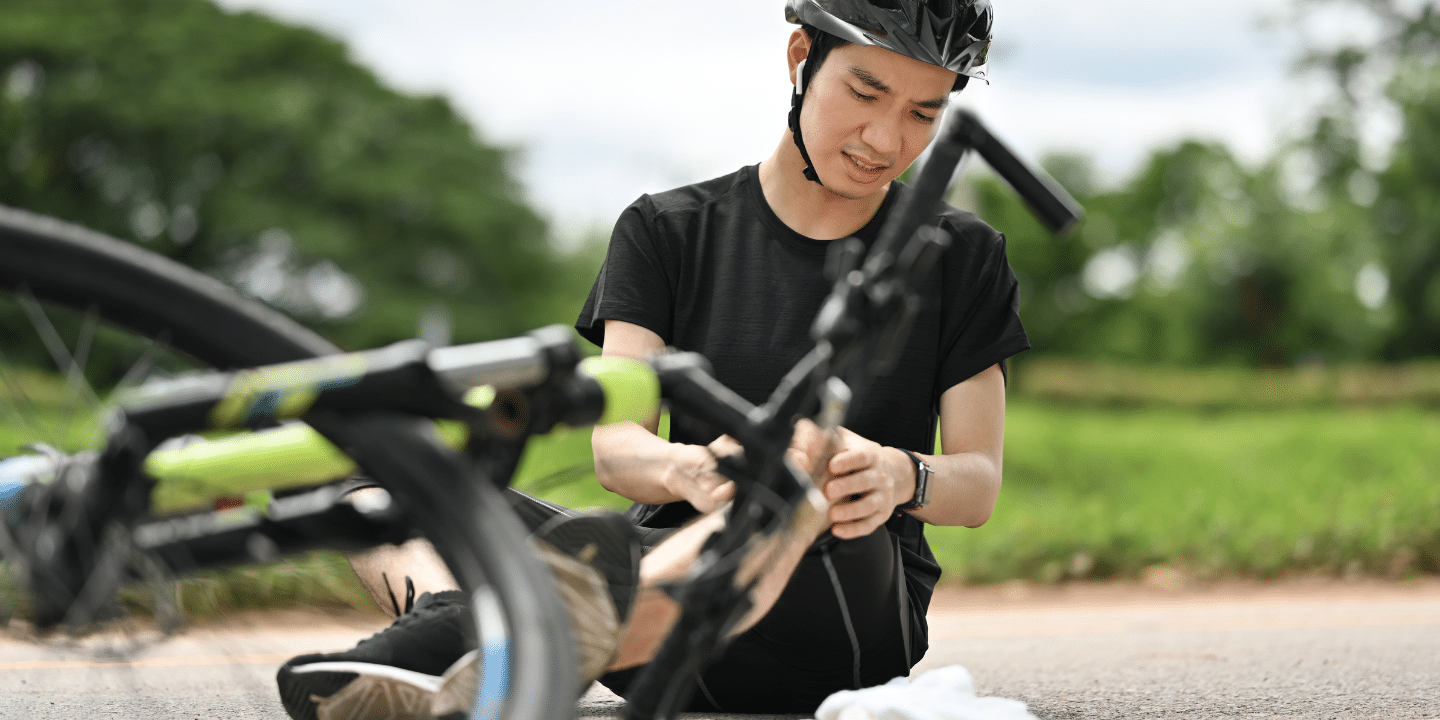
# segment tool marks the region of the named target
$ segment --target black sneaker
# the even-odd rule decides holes
[[[284,664],[276,675],[283,706],[294,720],[423,720],[464,718],[477,693],[480,655],[473,644],[473,622],[467,600],[459,590],[424,595],[394,623],[348,652],[299,656]],[[600,513],[576,517],[562,516],[540,528],[534,535],[536,550],[551,572],[571,620],[585,686],[605,669],[617,648],[621,630],[632,609],[639,578],[640,541],[629,521],[617,513]]]
[[[294,720],[385,720],[391,718],[429,719],[432,695],[442,685],[444,673],[473,647],[473,622],[463,592],[449,591],[433,594],[425,593],[390,626],[345,652],[297,656],[284,664],[276,675],[282,705]]]

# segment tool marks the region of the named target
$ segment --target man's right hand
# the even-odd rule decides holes
[[[740,445],[726,436],[711,443],[710,447],[695,445],[682,445],[675,448],[675,458],[661,478],[662,484],[672,493],[688,502],[703,514],[718,510],[733,499],[735,491],[734,483],[717,472],[717,457],[738,451]]]
[[[722,435],[707,446],[685,445],[677,448],[679,455],[664,476],[664,483],[671,492],[683,498],[703,514],[720,508],[734,498],[734,483],[717,472],[717,458],[744,452],[743,446],[728,435]],[[817,463],[824,468],[819,456],[833,452],[833,446],[827,446],[828,436],[808,419],[802,419],[797,422],[788,455],[790,461],[807,474],[814,474]]]

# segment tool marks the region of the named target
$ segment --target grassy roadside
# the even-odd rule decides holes
[[[1006,484],[993,519],[979,529],[930,527],[926,532],[949,582],[980,584],[1022,579],[1049,584],[1069,579],[1133,578],[1158,565],[1202,579],[1233,577],[1271,578],[1300,573],[1385,577],[1440,572],[1440,471],[1432,460],[1440,455],[1440,414],[1410,407],[1205,413],[1177,409],[1137,410],[1059,407],[1023,400],[1010,404],[1007,420]],[[571,507],[625,506],[597,485],[589,471],[588,431],[539,438],[527,455],[516,485]],[[322,557],[310,559],[319,601],[365,605],[344,564]],[[247,606],[263,600],[263,594],[210,579],[210,596]],[[253,569],[236,586],[267,582],[288,588]],[[286,579],[297,574],[281,566]]]
[[[1085,408],[1019,399],[1008,407],[1004,490],[992,520],[979,529],[931,527],[926,532],[948,579],[976,583],[1136,577],[1149,567],[1164,564],[1203,578],[1228,576],[1269,578],[1303,572],[1393,577],[1415,572],[1440,573],[1440,464],[1440,412],[1406,406],[1206,412],[1184,409]],[[543,440],[531,451],[517,485],[571,507],[622,506],[583,472],[550,475],[560,468],[583,467],[588,461],[587,433]]]
[[[980,529],[932,528],[926,531],[948,580],[976,584],[1021,579],[1050,583],[1066,580],[1135,577],[1158,565],[1201,578],[1272,577],[1301,573],[1387,577],[1440,572],[1440,473],[1433,459],[1440,457],[1440,414],[1417,406],[1297,408],[1258,410],[1133,409],[1056,404],[1020,397],[1008,409],[1005,487],[993,519]],[[318,554],[279,565],[206,574],[181,584],[186,610],[201,616],[237,608],[305,603],[371,607],[342,557]],[[538,439],[529,451],[516,484],[523,489],[571,507],[620,506],[626,504],[597,486],[589,469],[588,429]],[[15,435],[0,428],[0,439],[10,448]]]
[[[1111,410],[1059,408],[1021,401],[1009,407],[1004,489],[994,517],[982,529],[932,528],[926,532],[950,579],[991,583],[1020,577],[1049,583],[1066,578],[1134,577],[1150,566],[1167,564],[1201,577],[1239,576],[1268,577],[1307,571],[1354,575],[1396,576],[1414,572],[1440,572],[1440,449],[1440,414],[1410,407],[1232,412],[1207,414],[1178,410]]]

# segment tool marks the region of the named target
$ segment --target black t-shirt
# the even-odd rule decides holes
[[[808,330],[832,286],[823,273],[830,241],[813,240],[793,231],[777,217],[763,196],[755,165],[729,175],[639,199],[624,211],[615,226],[604,265],[575,326],[583,337],[603,345],[604,320],[626,321],[654,331],[669,346],[702,354],[711,362],[717,379],[754,404],[764,403],[786,372],[814,346]],[[878,444],[932,453],[940,397],[949,388],[1030,347],[1018,316],[1017,282],[1006,258],[1004,238],[974,215],[946,205],[939,216],[939,226],[952,237],[950,248],[922,288],[923,305],[894,370],[878,379],[847,416],[846,427]],[[940,573],[917,520],[905,513],[886,524],[901,539],[903,561],[912,586],[920,585],[921,616]],[[647,527],[675,527],[696,514],[687,502],[632,508],[632,517]],[[899,196],[911,189],[896,181],[876,215],[856,236],[869,247]],[[707,444],[715,434],[672,419],[671,441]]]

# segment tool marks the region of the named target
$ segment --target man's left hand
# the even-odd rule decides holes
[[[870,535],[894,515],[896,506],[909,501],[915,493],[915,467],[912,461],[898,449],[879,445],[844,428],[839,428],[840,448],[828,464],[829,478],[824,482],[822,490],[831,504],[830,517],[832,534],[842,539],[851,539]]]

